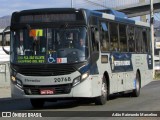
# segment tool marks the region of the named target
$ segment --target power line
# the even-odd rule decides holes
[[[81,6],[85,7],[82,5],[86,5],[87,2],[89,5],[105,8],[108,8],[105,6],[105,2],[107,1],[103,0],[93,0],[95,1],[88,0],[86,0],[81,3],[75,5],[77,6]],[[102,1],[103,4],[100,4],[96,2],[101,2]],[[77,3],[77,2],[76,1],[76,3]]]

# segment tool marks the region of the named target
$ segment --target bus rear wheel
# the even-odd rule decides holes
[[[133,90],[132,95],[134,97],[138,97],[140,94],[140,75],[137,71],[136,76],[135,85],[135,89]]]
[[[106,79],[104,76],[103,78],[101,90],[101,96],[96,97],[95,100],[95,104],[98,105],[104,105],[106,103],[107,97],[107,88]]]
[[[44,105],[45,101],[42,99],[30,99],[30,100],[32,107],[37,109],[38,108],[42,108]]]

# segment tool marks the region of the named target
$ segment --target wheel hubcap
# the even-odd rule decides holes
[[[139,90],[139,80],[137,78],[136,83],[136,88],[138,92]]]
[[[103,83],[102,86],[102,91],[101,89],[102,93],[102,97],[105,98],[106,98],[107,94],[107,88],[105,83]]]

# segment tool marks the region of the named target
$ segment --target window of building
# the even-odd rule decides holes
[[[2,35],[0,35],[0,46],[2,46]]]
[[[6,34],[5,37],[6,40],[5,41],[4,46],[10,46],[10,34]],[[2,35],[0,35],[0,46],[2,46]]]

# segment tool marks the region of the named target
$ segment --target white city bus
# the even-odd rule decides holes
[[[42,107],[47,100],[55,100],[73,98],[90,98],[94,99],[95,103],[102,105],[106,103],[106,101],[110,94],[128,92],[137,97],[140,93],[140,88],[149,83],[152,79],[152,59],[151,50],[150,31],[149,24],[128,19],[124,14],[110,9],[102,11],[96,11],[84,9],[62,8],[54,8],[52,9],[41,9],[27,10],[16,12],[12,14],[11,24],[10,28],[11,32],[11,52],[4,50],[10,54],[11,82],[11,90],[12,97],[18,97],[29,98],[33,107]],[[7,28],[3,31],[7,30]]]

